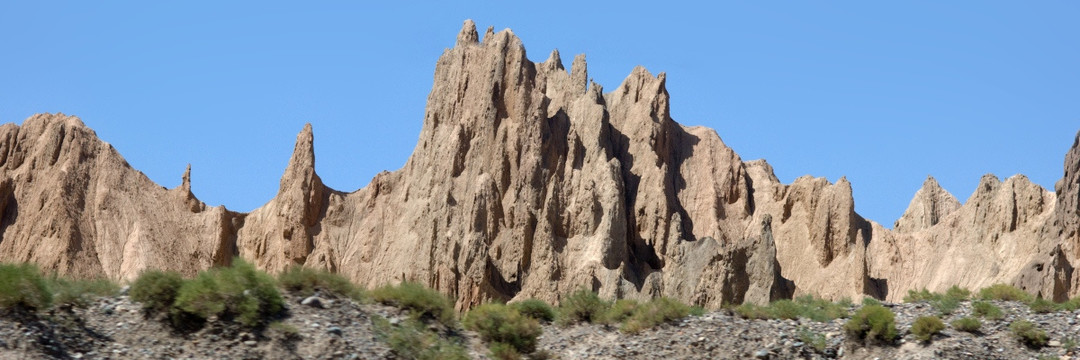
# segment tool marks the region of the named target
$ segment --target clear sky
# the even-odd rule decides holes
[[[521,2],[369,4],[365,2],[96,2],[6,1],[0,4],[0,122],[20,122],[36,112],[76,114],[134,166],[165,187],[177,186],[185,166],[191,163],[194,194],[209,204],[247,212],[272,199],[298,133],[307,121],[314,126],[318,172],[328,186],[347,192],[364,187],[378,171],[400,169],[416,144],[437,57],[453,43],[464,19],[473,18],[479,27],[511,28],[524,41],[531,61],[542,61],[557,47],[567,65],[577,53],[587,53],[590,76],[608,89],[615,89],[636,64],[667,75],[672,115],[681,124],[711,127],[746,160],[766,158],[784,183],[806,174],[836,180],[845,175],[853,184],[857,212],[891,228],[927,175],[934,175],[944,187],[964,202],[985,172],[1004,178],[1021,172],[1049,190],[1062,175],[1063,158],[1080,124],[1080,1],[955,1],[865,2],[726,2],[689,6],[671,2]]]

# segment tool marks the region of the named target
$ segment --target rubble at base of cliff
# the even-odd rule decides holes
[[[926,303],[884,304],[895,313],[900,336],[893,345],[868,345],[848,338],[844,330],[845,318],[820,323],[807,320],[748,320],[725,310],[713,311],[632,334],[621,333],[617,327],[593,324],[579,324],[566,327],[546,323],[537,344],[537,351],[526,358],[573,359],[716,359],[721,358],[804,359],[1016,359],[1077,358],[1077,342],[1080,338],[1080,310],[1037,314],[1023,303],[994,301],[1006,314],[999,320],[982,319],[980,332],[966,333],[947,327],[928,342],[921,342],[909,330],[918,316],[937,315],[936,310]],[[387,319],[392,325],[407,320],[410,314],[395,307],[328,298],[314,301],[287,295],[288,309],[279,322],[292,330],[250,330],[228,321],[211,320],[199,330],[187,333],[174,329],[159,317],[149,316],[126,296],[100,298],[84,308],[61,307],[39,313],[8,311],[0,316],[0,359],[52,358],[63,359],[205,359],[216,358],[243,359],[401,359],[376,331],[375,319]],[[1027,319],[1050,336],[1046,347],[1033,348],[1022,345],[1009,329],[1010,322]],[[476,333],[460,329],[443,329],[438,332],[461,341],[471,359],[489,359],[490,354],[485,344]],[[972,314],[971,302],[964,302],[950,315],[941,317],[946,323]]]

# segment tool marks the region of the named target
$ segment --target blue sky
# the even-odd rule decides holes
[[[1050,190],[1062,174],[1063,157],[1080,124],[1080,2],[914,1],[896,5],[877,2],[721,2],[705,5],[684,5],[668,2],[601,4],[597,2],[515,2],[372,4],[353,2],[216,2],[152,3],[38,1],[0,4],[0,122],[19,122],[39,111],[75,114],[153,180],[168,188],[178,185],[185,165],[192,164],[193,191],[203,202],[247,212],[273,198],[296,136],[306,121],[314,125],[318,174],[333,188],[347,192],[365,186],[378,171],[400,169],[415,146],[437,57],[452,44],[464,18],[474,19],[479,27],[511,28],[524,41],[531,61],[542,61],[557,47],[568,65],[576,53],[587,53],[590,76],[608,89],[615,89],[636,64],[667,75],[673,117],[682,124],[713,127],[745,160],[767,158],[783,182],[808,174],[835,180],[846,175],[854,187],[857,212],[890,228],[928,174],[964,202],[985,172],[1004,178],[1021,172]]]

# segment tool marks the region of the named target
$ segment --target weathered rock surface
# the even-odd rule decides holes
[[[315,172],[314,135],[309,124],[300,133],[275,198],[247,215],[205,206],[191,194],[187,172],[180,188],[167,190],[146,179],[74,117],[41,114],[17,125],[0,126],[0,261],[32,261],[63,274],[131,278],[144,268],[166,268],[190,273],[241,256],[272,272],[299,264],[333,270],[369,287],[404,280],[420,282],[455,297],[461,309],[487,301],[534,297],[550,301],[582,285],[606,297],[641,298],[668,296],[710,307],[741,301],[764,302],[808,293],[833,299],[868,295],[897,301],[910,289],[942,291],[952,285],[974,288],[1005,281],[1054,299],[1076,296],[1080,286],[1073,270],[1080,254],[1080,146],[1075,142],[1065,159],[1065,176],[1052,194],[1020,175],[1002,181],[988,174],[963,206],[929,177],[891,231],[856,214],[850,182],[805,176],[783,185],[764,160],[743,161],[711,128],[681,126],[671,118],[664,75],[637,68],[611,93],[589,81],[584,54],[576,56],[568,72],[556,50],[545,62],[530,62],[520,39],[509,30],[479,34],[471,21],[465,23],[455,45],[439,58],[418,144],[403,169],[378,174],[368,186],[347,194],[326,187]]]
[[[142,173],[131,168],[112,146],[102,141],[76,117],[42,114],[25,120],[21,126],[9,123],[0,127],[0,259],[9,262],[35,262],[48,271],[90,277],[131,278],[144,268],[168,268],[192,274],[199,269],[226,263],[232,258],[236,224],[243,218],[221,207],[211,208],[196,199],[190,191],[189,169],[184,173],[182,185],[174,189],[166,189],[153,183]]]

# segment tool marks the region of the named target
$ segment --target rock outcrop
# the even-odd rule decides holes
[[[891,231],[856,214],[851,183],[805,176],[783,185],[765,160],[743,161],[712,129],[682,126],[671,118],[665,76],[638,67],[610,93],[589,80],[585,55],[577,55],[568,71],[557,51],[540,64],[528,60],[522,41],[509,30],[479,34],[471,21],[466,21],[454,46],[439,57],[418,143],[403,169],[378,174],[368,186],[348,194],[326,187],[315,172],[314,137],[310,124],[301,131],[275,198],[247,215],[205,206],[190,192],[189,168],[180,187],[168,190],[152,183],[72,116],[40,115],[0,128],[0,261],[33,261],[59,273],[129,279],[145,268],[164,268],[191,273],[241,256],[272,272],[300,265],[337,271],[366,286],[405,281],[418,281],[454,297],[460,310],[486,301],[537,298],[549,301],[582,286],[608,297],[641,298],[668,296],[709,307],[746,301],[762,302],[808,294],[834,299],[868,296],[897,301],[910,289],[943,290],[953,284],[973,288],[1006,281],[1055,299],[1078,295],[1080,285],[1073,273],[1080,248],[1080,147],[1075,143],[1066,158],[1065,176],[1052,193],[1017,175],[1003,182],[988,174],[963,206],[929,177]]]
[[[33,262],[52,272],[89,277],[102,276],[117,279],[131,279],[144,268],[168,268],[192,274],[198,270],[230,261],[234,253],[235,229],[243,217],[221,207],[211,208],[196,199],[190,191],[190,166],[184,174],[182,185],[174,189],[165,189],[155,184],[140,172],[131,168],[112,146],[102,141],[75,116],[42,114],[26,119],[21,126],[9,123],[0,127],[0,260],[11,262]]]

